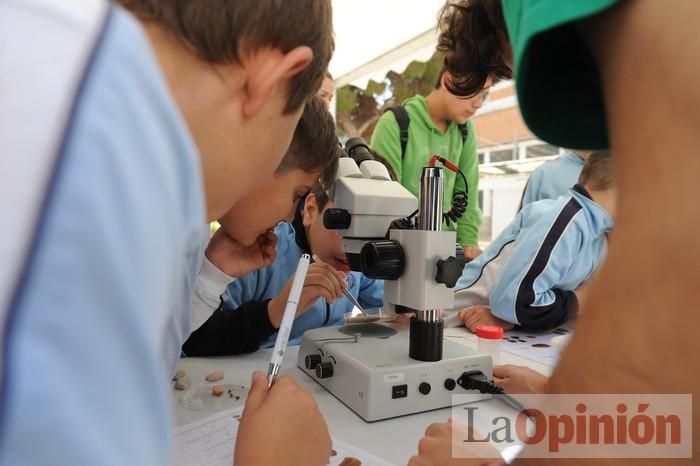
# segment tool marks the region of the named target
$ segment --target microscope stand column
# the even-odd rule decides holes
[[[418,310],[415,317],[410,320],[409,356],[413,359],[421,361],[438,361],[442,359],[443,353],[443,340],[444,322],[441,317],[441,312],[440,309]],[[443,169],[439,167],[424,167],[421,174],[421,181],[419,205],[419,214],[417,229],[425,231],[441,231],[443,214],[444,186],[444,180]]]

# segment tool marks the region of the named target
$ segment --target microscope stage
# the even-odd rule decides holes
[[[338,399],[366,421],[374,421],[453,406],[452,396],[460,394],[478,395],[473,401],[490,398],[475,391],[467,391],[456,385],[456,381],[464,371],[481,371],[490,378],[492,373],[492,362],[490,357],[448,340],[443,340],[443,360],[433,362],[421,362],[408,357],[409,343],[409,331],[406,325],[380,324],[354,324],[349,326],[317,328],[304,333],[298,356],[298,366]]]

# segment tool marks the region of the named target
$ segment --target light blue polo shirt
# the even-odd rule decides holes
[[[28,274],[20,286],[17,304],[10,309],[5,341],[7,351],[0,414],[0,465],[23,466],[57,465],[84,466],[167,465],[171,463],[171,408],[169,378],[189,328],[192,281],[201,258],[201,231],[205,221],[204,196],[196,148],[167,88],[145,35],[135,19],[114,6],[78,92],[58,160],[54,181],[40,221],[36,245],[28,259]],[[49,15],[44,20],[61,21]]]
[[[534,171],[528,180],[523,197],[521,208],[533,202],[545,199],[556,199],[561,196],[565,196],[574,185],[578,183],[579,176],[584,166],[584,160],[572,152],[568,151],[556,158],[543,164]]]

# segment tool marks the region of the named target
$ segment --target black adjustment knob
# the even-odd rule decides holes
[[[423,382],[419,384],[418,389],[420,393],[424,395],[428,395],[430,393],[431,389],[431,388],[430,384],[426,382]]]
[[[455,389],[456,387],[456,382],[455,380],[451,378],[447,378],[444,382],[444,387],[449,391],[451,391]]]
[[[331,230],[341,230],[348,229],[351,224],[351,214],[346,209],[334,208],[329,208],[324,211],[323,222],[325,228]]]
[[[377,240],[367,242],[363,247],[361,251],[361,266],[363,274],[369,278],[387,280],[396,280],[402,275],[405,267],[405,258],[403,249],[399,242],[394,240]]]
[[[448,288],[454,288],[463,271],[464,265],[464,261],[454,257],[450,257],[445,260],[438,260],[437,265],[437,272],[434,280],[438,283],[443,283]]]
[[[332,363],[328,362],[323,362],[315,366],[316,376],[321,379],[328,378],[333,375],[333,367]]]
[[[305,367],[310,370],[314,370],[322,361],[321,355],[317,354],[310,354],[305,357]]]

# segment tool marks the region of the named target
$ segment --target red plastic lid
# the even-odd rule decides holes
[[[479,325],[476,329],[476,335],[481,338],[492,339],[502,339],[504,335],[504,332],[502,328],[497,326]]]

